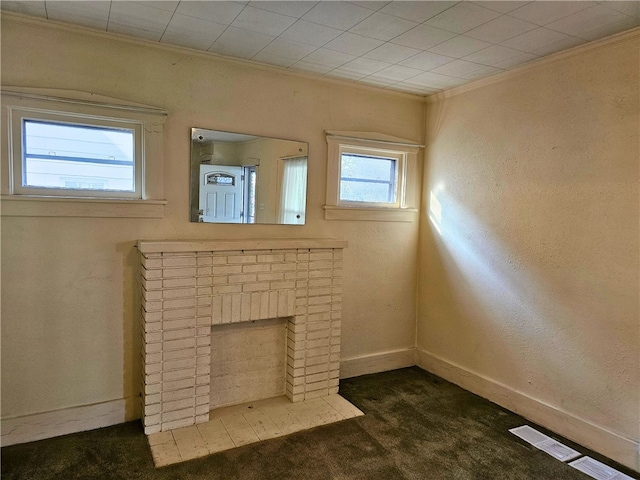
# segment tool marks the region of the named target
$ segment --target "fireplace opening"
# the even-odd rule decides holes
[[[286,318],[272,319],[213,326],[211,330],[211,366],[210,389],[210,410],[276,397],[285,396],[286,390],[287,322]]]

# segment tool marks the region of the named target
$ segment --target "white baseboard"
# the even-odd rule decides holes
[[[340,366],[340,378],[349,378],[367,374],[382,372],[416,365],[415,347],[405,349],[397,350],[356,357],[341,359]]]
[[[34,441],[118,424],[126,421],[126,398],[95,404],[64,409],[47,412],[4,419],[1,420],[1,446],[6,446]]]
[[[604,455],[636,471],[640,471],[640,446],[637,440],[629,439],[579,417],[508,387],[418,348],[416,352],[417,365],[421,368],[441,377],[461,387],[493,402],[548,429]]]

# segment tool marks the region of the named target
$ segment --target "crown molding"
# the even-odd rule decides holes
[[[608,37],[590,42],[537,59],[510,70],[504,71],[489,77],[486,77],[464,85],[441,91],[425,97],[425,103],[430,104],[493,84],[498,83],[552,63],[600,49],[608,47],[614,44],[623,42],[634,39],[640,39],[640,27],[636,27],[629,30],[612,35]]]

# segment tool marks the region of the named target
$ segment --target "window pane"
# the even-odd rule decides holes
[[[134,145],[134,131],[129,129],[120,129],[24,120],[24,159],[23,186],[66,189],[80,189],[122,191],[131,192],[135,191]]]
[[[349,154],[344,153],[341,158],[340,200],[345,201],[377,203],[394,203],[396,199],[396,159],[379,157]]]

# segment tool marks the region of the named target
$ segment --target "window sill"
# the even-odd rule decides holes
[[[417,219],[418,210],[413,208],[403,208],[403,209],[379,207],[379,208],[345,207],[325,205],[324,207],[325,213],[325,220],[339,220],[362,221],[408,222],[411,222]]]
[[[0,200],[0,217],[54,217],[123,218],[163,218],[166,200],[134,200],[91,198],[52,197],[15,195],[1,195]]]

